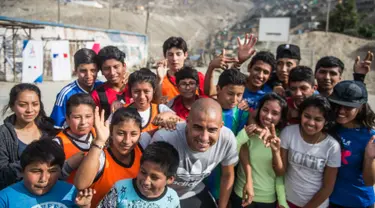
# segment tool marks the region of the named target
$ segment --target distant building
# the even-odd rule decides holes
[[[375,0],[356,0],[357,11],[362,13],[366,13],[373,12],[375,11]]]

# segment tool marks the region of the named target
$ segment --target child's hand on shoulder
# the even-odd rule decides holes
[[[91,205],[91,201],[93,197],[94,194],[96,194],[96,191],[94,189],[88,188],[89,189],[85,189],[78,192],[75,201],[76,205],[77,205],[82,208],[89,208]]]

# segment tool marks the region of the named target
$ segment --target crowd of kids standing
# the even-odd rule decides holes
[[[364,80],[370,69],[374,54],[369,51],[365,57],[357,57],[353,62],[353,66],[345,66],[339,58],[332,56],[322,57],[316,64],[315,69],[300,65],[301,56],[299,46],[284,43],[277,48],[276,57],[269,51],[255,52],[256,36],[246,34],[244,42],[238,40],[237,57],[228,57],[223,49],[222,53],[211,61],[205,75],[185,63],[189,53],[186,42],[181,37],[170,37],[164,43],[162,48],[165,59],[157,63],[156,74],[146,67],[131,73],[127,73],[126,54],[114,46],[106,46],[97,53],[89,49],[79,49],[74,56],[74,69],[78,78],[63,88],[58,94],[50,117],[45,113],[39,88],[33,84],[21,83],[14,86],[9,93],[9,101],[3,110],[3,115],[12,112],[0,127],[0,207],[63,207],[196,208],[242,208],[370,208],[375,202],[374,187],[375,181],[375,114],[368,104],[368,93]],[[350,80],[342,80],[344,70],[352,71],[354,77]],[[96,79],[99,70],[107,80],[103,83]],[[247,76],[238,69],[246,64]],[[218,69],[221,73],[216,84],[214,76]]]

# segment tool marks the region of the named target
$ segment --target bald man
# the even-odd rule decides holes
[[[220,191],[220,201],[218,202],[219,208],[226,208],[232,189],[235,175],[234,171],[234,167],[238,160],[238,154],[236,148],[236,138],[231,130],[223,126],[221,106],[214,100],[210,98],[201,98],[193,104],[186,123],[178,123],[175,131],[159,130],[154,135],[151,141],[164,141],[169,143],[175,147],[179,153],[180,161],[175,180],[171,186],[179,195],[182,208],[197,208],[202,207],[206,208],[217,207],[213,198],[203,183],[202,180],[210,175],[211,171],[220,163],[222,167],[222,175],[220,179],[221,188]]]

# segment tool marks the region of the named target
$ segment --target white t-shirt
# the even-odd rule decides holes
[[[285,184],[287,200],[298,206],[302,207],[308,203],[312,198],[321,188],[323,184],[323,178],[324,170],[326,166],[339,168],[341,164],[341,152],[339,143],[334,138],[329,135],[321,142],[314,144],[307,143],[301,136],[299,128],[299,124],[286,127],[280,134],[281,143],[281,147],[288,150],[288,166],[285,178]],[[324,203],[319,206],[319,208],[325,208],[329,206],[329,200],[327,199]]]
[[[167,142],[175,147],[179,154],[179,158],[180,160],[179,165],[174,182],[170,187],[174,189],[178,194],[181,200],[184,199],[189,198],[201,192],[205,187],[202,181],[204,178],[208,177],[214,168],[219,164],[223,166],[235,165],[238,161],[238,154],[236,149],[237,141],[232,131],[226,127],[221,127],[219,138],[217,142],[205,152],[198,152],[191,150],[186,141],[186,123],[178,123],[175,131],[169,131],[162,129],[156,132],[153,137],[151,142],[158,141],[163,141]]]
[[[142,119],[142,128],[146,127],[150,121],[151,115],[151,107],[146,110],[142,112],[138,111],[138,112],[140,115]],[[159,113],[168,112],[175,112],[172,110],[167,106],[163,104],[159,104],[158,107],[159,109]]]

